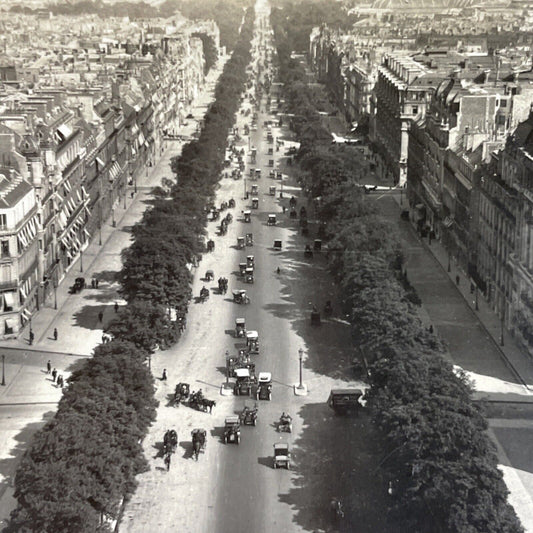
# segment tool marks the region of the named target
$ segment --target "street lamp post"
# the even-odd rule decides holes
[[[6,385],[5,380],[5,354],[2,354],[2,380],[1,385],[4,386]]]
[[[80,273],[83,273],[83,251],[80,247]]]
[[[503,346],[504,346],[504,323],[505,309],[502,305],[501,327],[500,336],[500,345]]]
[[[57,310],[57,282],[55,279],[53,284],[54,292],[54,309]]]
[[[477,311],[479,310],[478,299],[478,288],[476,283],[475,288],[475,310]]]
[[[449,249],[448,251],[448,259],[447,272],[451,272],[451,253]]]
[[[299,354],[299,383],[298,388],[301,389],[303,388],[302,375],[303,352],[303,350],[301,347],[298,352]]]

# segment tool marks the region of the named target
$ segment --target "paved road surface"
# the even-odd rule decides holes
[[[347,450],[350,442],[357,438],[357,426],[335,417],[325,405],[331,386],[348,383],[343,379],[349,374],[350,338],[348,325],[337,317],[315,329],[310,326],[311,302],[322,307],[327,299],[335,300],[335,287],[324,270],[325,260],[317,255],[311,262],[303,257],[304,240],[298,235],[298,223],[282,212],[281,204],[288,205],[288,194],[300,195],[292,179],[283,185],[285,199],[268,195],[269,185],[280,183],[268,177],[268,146],[263,124],[269,117],[261,113],[250,143],[258,148],[258,162],[250,166],[262,168],[263,177],[255,183],[259,186],[259,209],[253,211],[251,224],[243,223],[241,212],[251,207],[251,199],[243,200],[243,180],[222,179],[217,195],[217,203],[233,197],[237,202],[233,221],[225,237],[214,236],[216,245],[214,253],[206,255],[200,264],[194,280],[194,294],[198,295],[204,282],[200,279],[207,269],[214,269],[215,277],[224,276],[229,279],[229,291],[224,297],[212,290],[208,302],[191,305],[186,333],[176,347],[153,358],[152,366],[157,377],[165,367],[169,374],[169,382],[160,382],[157,395],[162,404],[156,421],[144,444],[152,469],[139,477],[139,488],[126,508],[120,532],[142,532],[150,530],[233,533],[252,529],[257,532],[331,530],[328,512],[329,496],[345,497],[349,479],[347,465],[354,461]],[[223,444],[221,439],[225,416],[239,412],[244,404],[244,398],[219,395],[224,379],[225,351],[235,354],[242,345],[232,334],[236,317],[245,317],[247,328],[259,330],[261,355],[255,356],[257,371],[271,371],[274,382],[272,402],[260,401],[258,425],[243,427],[241,445]],[[168,405],[175,383],[186,381],[217,402],[212,415],[197,412],[183,405],[178,408]],[[169,473],[164,471],[161,455],[157,455],[165,429],[177,428],[180,444]],[[288,440],[293,453],[293,470],[274,470],[272,466],[273,443]],[[208,432],[207,450],[196,463],[191,457],[191,429],[203,426]],[[238,265],[249,253],[257,259],[254,285],[243,284],[238,273]],[[298,381],[298,348],[305,350],[304,381],[310,390],[307,397],[295,397],[292,386]],[[283,410],[294,417],[293,434],[277,434],[275,423]],[[230,296],[234,288],[247,288],[252,303],[246,306],[233,303]],[[245,250],[236,250],[237,237],[253,231],[254,246]],[[279,223],[274,227],[265,225],[269,213],[276,213]],[[273,240],[283,240],[283,251],[272,250]],[[208,228],[210,238],[215,235],[216,223],[211,222]],[[273,156],[278,161],[287,145]],[[244,116],[239,114],[238,126],[242,128]],[[217,287],[214,282],[205,284],[211,289]],[[342,430],[344,439],[334,438]],[[280,135],[274,128],[274,138]]]

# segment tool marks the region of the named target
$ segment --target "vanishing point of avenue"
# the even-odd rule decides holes
[[[484,2],[268,0],[110,2],[92,1],[4,0],[0,49],[0,264],[1,277],[0,516],[2,531],[47,532],[362,532],[533,532],[533,106],[531,51],[533,2],[496,0]]]

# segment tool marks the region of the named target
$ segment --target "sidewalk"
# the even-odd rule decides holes
[[[156,155],[155,165],[139,171],[137,179],[137,193],[133,200],[127,195],[125,209],[123,199],[117,199],[114,208],[115,228],[112,223],[112,215],[101,224],[101,245],[99,244],[100,236],[97,231],[83,252],[81,260],[79,255],[71,265],[56,291],[58,309],[54,309],[54,294],[50,297],[32,317],[32,329],[35,335],[33,345],[29,346],[29,325],[25,328],[18,338],[4,341],[3,346],[28,352],[44,352],[89,356],[96,345],[100,343],[104,325],[113,318],[115,301],[121,306],[125,304],[118,294],[119,285],[115,281],[115,275],[121,268],[120,252],[131,243],[128,226],[139,220],[147,207],[146,200],[152,187],[158,185],[161,178],[170,175],[170,158],[180,154],[183,145],[190,140],[180,141],[167,141],[163,155]],[[194,117],[181,129],[180,134],[189,139],[196,130],[198,122],[203,118],[207,106],[212,99],[214,87],[228,57],[221,58],[207,75],[205,84],[189,111]],[[86,288],[77,294],[69,295],[69,290],[78,276],[86,279]],[[91,281],[94,275],[99,278],[99,289],[91,289]],[[53,340],[54,326],[58,329],[58,341]],[[99,321],[99,313],[103,313],[103,321]]]
[[[515,377],[526,387],[528,391],[533,392],[533,362],[529,356],[518,344],[508,331],[504,329],[503,337],[504,341],[503,347],[501,343],[501,322],[498,316],[490,309],[481,292],[478,291],[477,308],[475,294],[470,293],[470,282],[468,277],[452,259],[450,263],[450,269],[448,273],[448,253],[440,241],[433,239],[430,245],[428,240],[417,235],[417,239],[426,251],[430,253],[453,284],[456,290],[461,296],[475,315],[478,321],[492,341],[493,345]],[[398,219],[403,208],[400,204],[401,199],[395,190],[391,190],[391,195],[394,199],[398,208]],[[509,393],[504,393],[501,399],[509,400]],[[497,399],[498,395],[491,394],[491,399]],[[459,276],[459,284],[456,283],[456,276]],[[532,400],[524,396],[523,400]],[[416,233],[412,226],[412,232]]]

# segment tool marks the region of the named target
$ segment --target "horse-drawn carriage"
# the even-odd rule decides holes
[[[174,405],[179,406],[181,402],[186,400],[189,396],[190,392],[190,385],[187,383],[181,383],[181,382],[176,385],[175,389],[174,398]]]
[[[235,303],[242,304],[248,304],[250,303],[250,299],[247,295],[246,290],[242,289],[237,289],[239,290],[233,290],[232,292],[233,296],[233,300]]]
[[[290,470],[290,456],[289,447],[288,443],[277,443],[272,446],[274,446],[274,452],[273,467],[276,469],[280,467],[285,467]]]
[[[223,443],[234,443],[239,444],[240,440],[240,421],[238,416],[228,416],[225,420],[225,424],[223,438]]]
[[[170,453],[174,453],[177,447],[178,442],[178,438],[176,430],[170,429],[165,432],[163,442],[164,446],[163,447],[163,452],[165,456]]]
[[[193,392],[190,395],[188,405],[192,408],[205,412],[209,411],[210,415],[213,407],[216,406],[216,401],[205,398],[202,393],[201,388],[199,391]]]
[[[207,433],[205,429],[201,428],[196,428],[191,431],[192,438],[193,454],[197,462],[200,453],[205,452],[206,444],[206,437]]]
[[[258,409],[257,404],[252,405],[245,402],[243,409],[239,415],[240,423],[243,425],[256,425],[257,421],[258,414]]]

